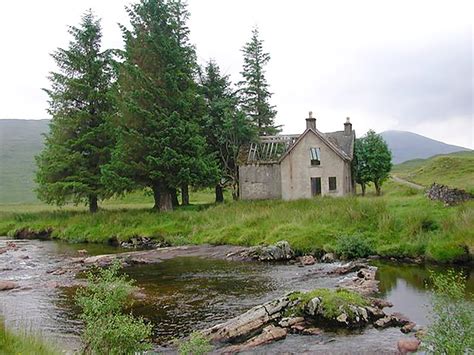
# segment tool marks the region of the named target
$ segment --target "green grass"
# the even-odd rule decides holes
[[[368,301],[359,294],[355,292],[344,289],[340,289],[332,290],[324,288],[320,289],[316,289],[308,292],[295,292],[290,295],[290,300],[296,300],[298,299],[302,302],[298,305],[297,313],[302,314],[304,308],[308,302],[317,297],[322,301],[320,305],[323,317],[329,320],[333,320],[339,316],[343,312],[347,314],[351,319],[354,315],[354,313],[350,306],[364,307],[369,305]]]
[[[37,336],[23,332],[17,334],[6,330],[2,324],[0,324],[0,354],[22,354],[27,355],[31,354],[40,355],[49,355],[60,354],[60,352],[52,346],[44,342]]]
[[[474,193],[474,152],[468,151],[436,156],[428,159],[419,159],[413,160],[394,166],[392,173],[401,178],[426,186],[428,186],[435,182],[453,187],[465,189]]]
[[[194,244],[227,244],[249,246],[275,243],[280,240],[287,240],[298,252],[329,252],[344,253],[337,244],[342,236],[355,236],[364,240],[373,252],[386,257],[421,257],[440,262],[465,261],[469,251],[472,256],[474,248],[474,201],[455,207],[446,208],[441,203],[430,201],[419,192],[389,181],[384,187],[384,197],[374,197],[371,191],[367,197],[325,198],[291,201],[248,201],[230,202],[220,205],[205,204],[212,201],[212,194],[202,192],[198,200],[204,204],[197,204],[165,213],[157,213],[150,210],[151,204],[144,208],[129,208],[137,204],[106,204],[103,210],[93,215],[80,208],[71,208],[60,210],[42,207],[38,205],[12,211],[7,208],[0,208],[0,235],[12,235],[18,230],[26,228],[36,232],[51,228],[53,237],[73,242],[106,242],[112,237],[123,241],[135,236],[150,237],[168,242],[173,245]]]

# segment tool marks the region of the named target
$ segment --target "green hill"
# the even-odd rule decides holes
[[[34,156],[38,154],[41,150],[43,145],[43,138],[42,134],[48,131],[48,126],[49,120],[28,120],[0,119],[0,203],[11,203],[36,202],[34,191],[34,180],[35,163]]]
[[[454,187],[465,189],[474,193],[474,151],[466,151],[443,155],[439,155],[426,159],[417,159],[408,161],[394,166],[392,173],[399,177],[422,185],[427,186],[435,182]]]

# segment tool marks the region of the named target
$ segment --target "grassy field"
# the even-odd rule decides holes
[[[210,243],[214,244],[253,245],[270,244],[286,239],[298,252],[312,252],[318,254],[331,251],[340,252],[341,246],[361,242],[368,253],[391,257],[421,257],[440,262],[453,262],[465,259],[469,250],[471,255],[474,249],[474,202],[446,209],[441,203],[429,201],[420,192],[399,184],[387,182],[384,195],[378,199],[371,193],[366,197],[326,198],[292,201],[250,201],[230,202],[220,205],[211,204],[213,196],[209,191],[191,194],[194,205],[166,213],[150,212],[151,201],[145,202],[138,196],[131,196],[126,200],[108,202],[99,213],[92,215],[81,208],[68,207],[60,210],[40,205],[18,206],[16,211],[10,207],[0,207],[0,234],[12,234],[17,230],[25,228],[36,231],[53,229],[53,237],[74,242],[106,242],[112,237],[123,241],[135,236],[144,236],[162,240],[174,245]]]
[[[428,186],[434,182],[468,190],[474,194],[474,152],[461,152],[437,156],[427,159],[419,159],[413,160],[394,166],[392,173],[398,177],[423,185]]]

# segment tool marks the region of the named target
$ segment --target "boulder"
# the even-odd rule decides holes
[[[81,249],[77,251],[79,255],[87,255],[88,253],[89,252],[85,249]]]
[[[374,326],[378,328],[386,328],[392,325],[392,320],[390,316],[384,316],[384,317],[379,319],[374,322]]]
[[[355,272],[368,267],[367,264],[353,262],[349,262],[349,263],[343,265],[334,269],[335,270],[330,271],[330,274],[343,275],[353,272]]]
[[[342,280],[339,286],[359,293],[365,296],[367,296],[377,292],[378,288],[379,281],[375,279],[377,268],[372,266],[365,266],[367,267],[358,270],[356,277],[351,278]],[[360,265],[352,266],[352,270],[355,271]]]
[[[305,335],[320,335],[322,332],[323,331],[319,328],[314,327],[311,327],[303,329],[302,334]]]
[[[334,253],[325,253],[321,259],[321,261],[327,263],[331,263],[336,261],[336,257],[335,257]]]
[[[397,343],[397,347],[400,354],[414,353],[414,352],[418,351],[421,342],[419,339],[415,338],[403,338],[405,339],[400,339]]]
[[[0,281],[0,291],[4,291],[14,289],[19,287],[18,284],[12,281]]]
[[[291,303],[287,296],[252,308],[248,311],[223,323],[218,324],[208,329],[203,331],[204,335],[210,338],[211,341],[218,342],[230,342],[248,337],[248,335],[254,334],[267,325],[272,321],[276,320],[282,317],[282,313]]]
[[[321,303],[321,299],[317,297],[316,297],[312,299],[306,304],[306,305],[304,310],[306,314],[311,315],[309,316],[314,316],[318,314],[318,309]]]
[[[369,318],[374,319],[379,319],[385,317],[385,314],[381,308],[368,306],[365,308],[368,314]]]
[[[253,257],[261,261],[280,261],[289,260],[294,257],[294,253],[287,241],[280,241],[273,245],[262,247],[257,247],[251,251]]]
[[[416,323],[412,322],[409,322],[406,324],[400,329],[402,333],[406,334],[411,332],[414,331],[415,327],[416,327]]]
[[[314,265],[316,261],[314,257],[311,255],[305,255],[300,258],[301,265]]]
[[[374,322],[374,326],[380,328],[386,328],[392,326],[398,326],[402,327],[412,322],[405,316],[400,313],[393,313],[377,320],[378,321]]]
[[[221,353],[235,353],[240,352],[251,349],[255,347],[270,343],[276,341],[280,340],[285,338],[287,334],[287,330],[283,328],[273,325],[269,325],[263,329],[261,333],[252,338],[243,344],[235,345],[220,350]]]
[[[289,317],[291,318],[285,317],[287,318],[282,318],[278,325],[282,327],[287,328],[299,323],[302,323],[306,320],[302,317]]]

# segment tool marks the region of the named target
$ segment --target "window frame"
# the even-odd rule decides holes
[[[337,177],[333,176],[329,177],[328,178],[328,188],[330,192],[338,191],[337,190]],[[332,186],[331,182],[333,178],[333,186]],[[335,188],[330,188],[333,187]]]
[[[321,164],[321,155],[320,148],[318,147],[311,147],[310,150],[310,162],[311,166],[320,166]]]

